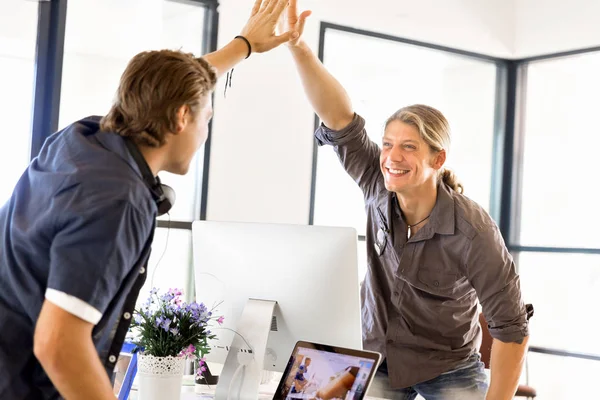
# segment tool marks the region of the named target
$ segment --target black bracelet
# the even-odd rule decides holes
[[[246,37],[239,35],[234,38],[235,39],[241,39],[247,44],[248,48],[248,53],[246,57],[246,59],[249,58],[252,52],[252,47],[250,43]]]

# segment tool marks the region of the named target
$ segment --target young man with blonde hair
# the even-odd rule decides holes
[[[361,290],[364,348],[383,353],[385,360],[369,395],[376,397],[413,400],[419,394],[427,400],[512,400],[518,384],[527,346],[529,311],[522,300],[519,281],[514,264],[495,223],[483,208],[462,194],[463,188],[452,172],[444,167],[450,144],[450,126],[440,111],[425,105],[414,105],[401,108],[387,120],[380,147],[368,138],[363,118],[354,113],[349,97],[341,85],[326,69],[300,37],[288,43],[308,98],[323,123],[316,133],[317,143],[332,145],[344,168],[363,191],[367,213],[367,244],[368,270]],[[494,340],[492,350],[490,386],[480,358],[481,329],[478,322],[480,302]],[[311,12],[297,13],[297,0],[290,0],[287,19],[288,27],[302,34],[305,21]]]

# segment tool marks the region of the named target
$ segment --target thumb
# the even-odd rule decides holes
[[[274,47],[278,46],[291,40],[297,39],[299,37],[299,33],[295,31],[289,31],[284,33],[281,35],[273,37],[273,41]]]
[[[297,31],[301,34],[303,33],[305,24],[307,19],[311,14],[312,12],[308,10],[309,11],[305,11],[300,15],[298,24]]]

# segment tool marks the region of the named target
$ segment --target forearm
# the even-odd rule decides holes
[[[55,350],[39,353],[38,358],[42,366],[56,388],[64,398],[75,400],[79,399],[94,400],[114,400],[114,396],[108,376],[100,361],[90,337],[88,341],[72,340],[58,346]]]
[[[88,400],[114,400],[115,397],[106,370],[102,365],[92,339],[92,333],[93,325],[63,310],[49,301],[44,301],[36,326],[34,338],[34,353],[53,384],[63,397],[72,400],[84,399]]]
[[[354,114],[350,98],[342,86],[327,70],[317,57],[305,43],[302,42],[297,45],[290,48],[306,94],[313,108],[317,114],[323,121],[325,125],[334,130],[339,130],[345,127],[352,121]]]
[[[507,343],[494,339],[492,347],[491,362],[491,381],[486,400],[508,400],[513,398],[518,386],[525,359],[527,349],[528,337],[525,337],[521,344],[515,343]]]
[[[231,69],[248,56],[248,45],[241,39],[235,39],[222,48],[214,52],[205,55],[202,57],[215,68],[217,72],[217,77],[222,76],[227,71]]]

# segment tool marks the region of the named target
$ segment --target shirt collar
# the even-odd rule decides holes
[[[436,202],[430,216],[430,220],[418,233],[413,240],[424,240],[432,238],[435,233],[446,235],[452,235],[455,231],[455,200],[449,188],[445,184],[440,183],[437,188],[437,197]],[[402,218],[397,198],[395,193],[391,192],[387,198],[391,203],[395,218]],[[382,211],[386,210],[380,205],[378,208]]]
[[[117,134],[112,132],[105,132],[100,130],[99,124],[101,117],[99,116],[92,116],[77,122],[82,124],[92,131],[98,143],[108,150],[120,157],[125,162],[142,178],[143,178],[141,171],[133,157],[129,152],[124,142],[124,138]]]
[[[432,227],[436,233],[450,235],[455,233],[455,202],[454,197],[447,186],[441,182],[438,186],[436,203],[432,211],[431,216]]]

